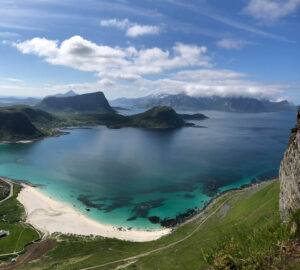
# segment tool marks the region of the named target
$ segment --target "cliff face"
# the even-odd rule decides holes
[[[281,163],[279,175],[280,183],[280,201],[279,205],[280,209],[281,217],[284,221],[288,221],[289,215],[293,209],[300,209],[300,107],[297,114],[297,122],[295,128],[292,129],[288,144],[287,150],[285,152],[283,161]]]
[[[110,113],[114,113],[113,108],[109,104],[106,98],[102,92],[94,92],[96,93],[91,93],[79,95],[64,97],[47,97],[43,99],[39,106],[43,109],[48,110],[55,112],[57,111],[72,112],[87,112]]]

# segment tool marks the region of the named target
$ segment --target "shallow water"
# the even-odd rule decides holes
[[[201,208],[211,198],[203,193],[203,185],[212,180],[220,192],[229,188],[238,187],[255,179],[263,179],[277,176],[280,163],[285,150],[290,130],[295,122],[295,112],[279,113],[241,114],[209,111],[204,113],[211,119],[193,122],[208,128],[184,128],[172,131],[156,131],[136,128],[108,129],[102,126],[90,129],[73,130],[70,135],[47,139],[29,144],[0,144],[0,175],[44,185],[41,191],[54,198],[68,203],[94,219],[107,224],[144,229],[153,229],[161,227],[148,221],[148,217],[173,218],[177,215],[195,207]]]

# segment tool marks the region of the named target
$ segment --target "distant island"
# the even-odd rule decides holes
[[[125,116],[117,113],[111,106],[102,92],[79,95],[73,95],[73,93],[66,94],[68,95],[47,97],[34,107],[23,105],[18,105],[0,108],[0,141],[12,142],[19,141],[35,140],[50,136],[56,136],[61,134],[60,129],[68,127],[104,125],[110,128],[135,127],[139,128],[162,129],[171,129],[180,128],[186,126],[193,126],[194,124],[185,122],[185,120],[203,120],[208,117],[200,113],[191,115],[185,114],[177,114],[171,107],[165,106],[156,106],[143,113],[129,116]]]
[[[195,97],[184,94],[170,95],[172,94],[161,94],[159,95],[151,95],[139,98],[119,98],[110,102],[114,106],[126,106],[147,109],[156,106],[170,106],[176,110],[213,110],[231,112],[256,113],[263,112],[295,111],[297,110],[297,107],[292,105],[287,101],[274,102],[264,99],[259,99],[247,97],[222,97],[218,96],[204,97]]]
[[[114,113],[114,109],[111,107],[103,93],[101,92],[90,93],[81,95],[73,95],[73,91],[71,95],[65,96],[53,96],[44,98],[38,106],[39,108],[56,113],[62,112],[67,113],[77,112],[84,113],[96,113],[94,112],[103,113]]]

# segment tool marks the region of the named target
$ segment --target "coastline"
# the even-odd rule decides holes
[[[122,240],[136,242],[144,242],[156,240],[171,233],[186,224],[204,215],[221,199],[226,195],[233,192],[250,189],[257,190],[273,182],[274,178],[256,183],[243,185],[239,188],[235,188],[224,191],[217,196],[213,198],[201,209],[192,214],[185,217],[171,226],[158,230],[147,230],[129,229],[111,225],[103,224],[88,217],[78,210],[66,203],[55,200],[39,191],[36,186],[30,185],[22,180],[21,184],[23,187],[17,198],[20,203],[24,206],[26,213],[26,222],[30,224],[47,235],[55,233],[69,234],[85,236],[99,236],[111,238],[116,238]]]
[[[121,240],[137,242],[144,242],[156,240],[170,233],[173,230],[166,228],[159,230],[141,230],[131,229],[103,224],[93,220],[66,203],[57,201],[43,194],[34,187],[22,183],[23,188],[16,199],[24,206],[26,213],[26,222],[30,224],[47,235],[55,233],[72,234],[86,236],[99,236],[111,238],[116,238]]]

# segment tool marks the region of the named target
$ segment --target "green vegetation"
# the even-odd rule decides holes
[[[36,128],[26,115],[26,114],[18,110],[14,110],[8,107],[9,108],[0,108],[0,141],[7,141],[28,140],[35,139],[43,136],[44,135],[41,131]]]
[[[35,240],[39,239],[39,235],[36,230],[27,225],[22,222],[25,216],[25,212],[23,206],[16,200],[17,196],[21,189],[21,185],[14,185],[14,192],[13,197],[2,203],[0,203],[0,230],[4,230],[9,232],[8,236],[0,239],[0,262],[7,262],[8,259],[11,258],[11,255],[4,255],[7,254],[14,253],[18,252],[23,251],[25,245]]]
[[[297,259],[294,253],[287,253],[285,247],[291,247],[293,242],[299,240],[293,232],[285,225],[280,222],[278,205],[279,191],[279,182],[276,181],[256,192],[251,189],[229,193],[217,202],[206,214],[213,213],[202,225],[199,218],[192,221],[177,229],[174,233],[156,241],[141,243],[126,242],[114,239],[108,239],[100,237],[92,238],[61,235],[52,236],[58,239],[57,248],[49,253],[39,261],[25,265],[20,269],[52,269],[54,265],[59,269],[80,269],[85,267],[97,265],[141,254],[162,247],[166,248],[130,261],[124,261],[94,269],[114,269],[119,265],[129,265],[121,269],[149,270],[158,269],[170,270],[181,269],[195,270],[206,269],[272,269],[297,269]],[[177,240],[181,241],[175,245],[167,246]]]
[[[154,107],[146,112],[134,115],[129,116],[125,116],[117,114],[106,114],[99,116],[100,123],[105,125],[110,128],[133,127],[147,128],[158,129],[168,129],[179,128],[185,125],[185,123],[181,117],[170,107],[161,106],[163,107]]]
[[[10,192],[10,185],[3,181],[0,181],[0,201],[4,199],[9,196]]]

